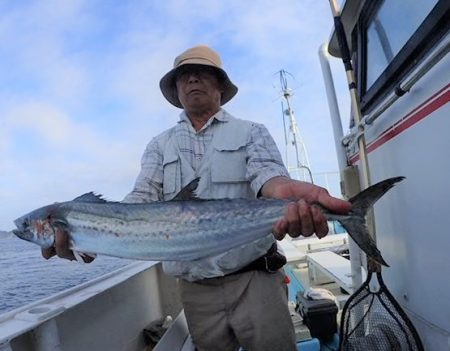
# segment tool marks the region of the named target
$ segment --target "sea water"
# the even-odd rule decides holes
[[[90,265],[57,258],[46,260],[42,257],[40,248],[36,245],[22,240],[12,235],[1,235],[0,240],[0,314],[25,305],[98,277],[131,263],[131,260],[99,256]]]

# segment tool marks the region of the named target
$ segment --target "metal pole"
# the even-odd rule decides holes
[[[356,87],[356,82],[352,66],[350,53],[345,34],[343,26],[337,6],[336,0],[329,0],[334,20],[335,29],[342,57],[342,59],[346,72],[347,81],[348,83],[352,109],[353,118],[355,119],[355,124],[358,125],[360,135],[358,140],[359,152],[363,176],[362,179],[362,189],[368,188],[371,183],[366,148],[366,144],[364,134],[364,130],[360,122],[362,120],[362,116],[359,101],[360,101]]]
[[[325,43],[321,45],[319,52],[319,57],[326,90],[327,97],[331,119],[335,143],[335,148],[337,155],[338,163],[341,171],[348,166],[346,151],[342,143],[342,140],[344,136],[341,121],[333,79],[329,62],[328,45],[329,44]]]
[[[350,52],[346,38],[346,36],[337,5],[336,0],[329,0],[330,5],[334,20],[335,30],[344,66],[345,67],[350,96],[351,100],[352,112],[355,123],[358,127],[358,139],[359,155],[362,173],[361,186],[363,190],[369,187],[371,182],[366,147],[363,124],[361,124],[362,116],[360,105],[360,100],[358,95],[356,82],[352,65]],[[374,217],[372,209],[368,213],[367,218],[368,230],[374,241],[376,242]],[[368,258],[367,260],[368,270],[377,272],[381,271],[381,266]],[[359,320],[363,313],[363,309],[361,305],[354,315]],[[356,332],[359,335],[364,333],[364,325],[361,325]],[[354,321],[351,322],[354,326]]]
[[[0,344],[0,351],[13,351],[10,345],[9,341],[5,341],[1,343]]]
[[[348,163],[345,148],[342,142],[343,136],[343,131],[336,94],[329,62],[328,45],[325,43],[320,46],[319,55],[327,96],[333,130],[335,145],[341,177],[345,177],[350,172],[344,172],[348,167]],[[352,284],[353,288],[360,286],[362,284],[361,261],[361,251],[355,242],[349,236],[349,248]],[[354,194],[345,194],[349,196]]]
[[[60,351],[62,350],[59,336],[58,329],[55,319],[51,319],[39,325],[33,332],[34,340],[35,341],[34,345],[36,351]]]
[[[293,139],[292,143],[294,147],[296,156],[296,169],[299,173],[303,169],[303,179],[306,180],[305,171],[308,176],[310,180],[310,182],[314,184],[313,176],[310,167],[309,159],[306,147],[299,133],[295,117],[292,109],[290,103],[291,92],[287,86],[286,72],[282,69],[280,72],[280,81],[282,89],[284,99],[286,100],[287,106],[286,111],[283,111],[283,123],[284,121],[284,114],[286,114],[289,118],[290,127],[289,128]],[[298,147],[300,142],[302,154],[304,157],[304,164],[300,160],[300,152]],[[288,143],[285,133],[286,143],[286,161],[288,165],[288,156],[287,147]]]

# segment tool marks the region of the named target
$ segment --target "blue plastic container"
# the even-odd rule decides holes
[[[317,338],[313,338],[311,339],[302,341],[297,343],[297,350],[306,351],[320,351],[320,343],[318,339]]]

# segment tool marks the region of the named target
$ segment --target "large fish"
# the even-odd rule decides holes
[[[72,251],[100,254],[133,259],[171,261],[194,260],[224,252],[233,248],[270,235],[273,224],[284,215],[286,205],[291,201],[276,199],[230,199],[208,200],[196,199],[194,193],[198,183],[197,178],[181,191],[173,201],[133,204],[107,201],[92,193],[85,194],[71,201],[52,204],[35,210],[15,220],[17,229],[12,232],[20,238],[37,244],[44,248],[50,248],[54,243],[55,232],[58,227],[69,233]],[[339,215],[322,208],[327,219],[339,221],[363,251],[380,264],[387,265],[369,234],[366,226],[365,217],[368,209],[396,183],[404,179],[402,176],[385,180],[366,189],[351,199],[352,209],[347,215]]]

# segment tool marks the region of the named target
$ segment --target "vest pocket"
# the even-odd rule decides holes
[[[244,145],[235,145],[233,146],[228,146],[227,148],[214,146],[214,153],[212,158],[211,171],[211,178],[212,182],[223,183],[247,182],[246,175],[246,153]]]
[[[176,195],[177,190],[177,184],[180,180],[179,174],[180,170],[179,159],[174,155],[176,157],[170,157],[164,158],[163,165],[163,185],[164,199],[169,200]]]

